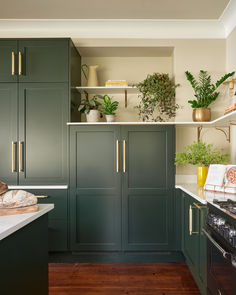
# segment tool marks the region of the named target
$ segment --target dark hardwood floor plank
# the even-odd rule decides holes
[[[49,295],[108,295],[123,295],[127,294],[136,295],[201,295],[185,263],[67,263],[49,264]]]

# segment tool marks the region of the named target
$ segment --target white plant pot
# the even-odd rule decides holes
[[[91,111],[87,114],[86,115],[87,122],[98,122],[100,117],[100,112],[97,110],[89,110]]]
[[[114,122],[115,120],[115,115],[106,115],[106,121],[109,122]]]

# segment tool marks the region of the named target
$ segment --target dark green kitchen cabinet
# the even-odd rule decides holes
[[[204,227],[207,208],[203,205],[198,203],[194,198],[183,192],[182,193],[182,247],[185,258],[191,272],[197,284],[202,295],[206,295],[206,287],[207,283],[206,281],[207,277],[206,252],[206,238],[203,234],[201,230]]]
[[[71,244],[72,250],[87,251],[170,251],[175,249],[174,220],[174,146],[174,128],[170,127],[150,126],[70,126],[70,203],[71,225]]]
[[[119,152],[119,147],[117,147],[117,142],[120,137],[120,128],[111,126],[80,126],[70,127],[70,167],[71,171],[70,176],[70,206],[71,228],[71,249],[85,251],[113,251],[121,250],[121,181]]]
[[[18,174],[14,172],[18,171],[17,170],[17,165],[16,161],[17,155],[17,146],[16,142],[17,138],[17,118],[18,114],[17,99],[17,83],[0,83],[0,100],[1,104],[0,111],[0,169],[1,181],[11,184],[17,183]]]
[[[17,55],[18,44],[16,40],[0,40],[0,82],[17,82],[17,77],[16,73],[18,64]]]
[[[41,39],[37,39],[35,40],[20,40],[19,43],[18,57],[21,64],[21,73],[18,72],[19,82],[69,82],[69,71],[68,48],[68,41],[61,39],[51,39],[47,40]]]
[[[69,38],[64,39],[8,39],[0,40],[0,51],[4,58],[3,64],[0,68],[0,90],[1,116],[0,120],[1,124],[0,134],[1,138],[0,147],[0,179],[10,185],[27,185],[68,184],[68,130],[66,124],[69,121],[78,119],[78,114],[76,110],[80,97],[72,89],[80,83],[80,76],[76,77],[80,67],[80,56]],[[9,68],[16,71],[9,73]]]
[[[33,189],[35,190],[28,190],[38,196],[46,196],[46,198],[39,198],[37,203],[50,203],[54,204],[54,209],[48,213],[48,227],[49,249],[50,252],[68,251],[69,247],[68,236],[68,194],[66,189]]]
[[[122,206],[123,226],[122,230],[123,236],[123,249],[127,251],[150,251],[173,250],[175,246],[174,233],[174,215],[173,211],[174,197],[174,177],[175,173],[174,164],[174,128],[163,126],[122,126],[121,129],[123,148],[123,158],[125,166],[122,171],[122,185],[123,193]]]
[[[19,160],[19,184],[67,184],[67,128],[66,124],[68,119],[68,85],[65,83],[20,83],[19,88]]]

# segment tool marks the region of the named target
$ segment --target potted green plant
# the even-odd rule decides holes
[[[139,95],[140,101],[139,105],[135,107],[139,110],[139,118],[143,121],[166,121],[174,117],[179,106],[175,101],[175,89],[180,85],[174,83],[174,81],[170,78],[168,74],[153,73],[152,75],[147,75],[146,79],[136,85],[140,93]]]
[[[116,101],[112,102],[112,98],[106,94],[103,96],[98,95],[97,97],[100,98],[104,99],[103,100],[101,103],[101,111],[105,114],[107,123],[108,122],[114,122],[115,120],[115,112],[117,109],[119,104],[120,103]]]
[[[101,103],[98,101],[96,96],[95,95],[92,99],[88,99],[86,98],[81,100],[81,102],[77,110],[86,115],[87,122],[95,122],[99,121],[100,115],[99,106],[100,108]]]
[[[211,103],[216,100],[220,93],[215,91],[225,80],[234,75],[235,72],[233,72],[226,74],[219,80],[215,83],[216,84],[211,83],[211,76],[206,72],[208,71],[200,70],[200,71],[198,78],[198,82],[195,78],[189,71],[186,71],[185,74],[187,79],[190,83],[194,91],[194,96],[197,98],[193,100],[188,100],[188,103],[190,103],[193,109],[193,121],[210,121],[211,119],[211,112],[210,108],[208,108]]]
[[[183,152],[177,153],[176,152],[175,163],[176,166],[181,165],[191,164],[192,165],[197,165],[197,182],[199,186],[204,186],[206,179],[208,170],[208,166],[211,164],[222,164],[228,161],[229,161],[230,154],[225,154],[221,153],[218,149],[214,148],[212,144],[207,144],[200,141],[201,142],[195,142],[191,145],[185,147]]]

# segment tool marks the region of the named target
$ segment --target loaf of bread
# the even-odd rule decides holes
[[[2,182],[0,182],[0,195],[1,195],[6,192],[7,192],[8,188],[7,184],[6,184]]]
[[[7,208],[16,208],[29,206],[37,204],[37,198],[35,195],[25,191],[21,190],[10,190],[12,191],[8,191],[1,195],[0,196],[0,209]]]

